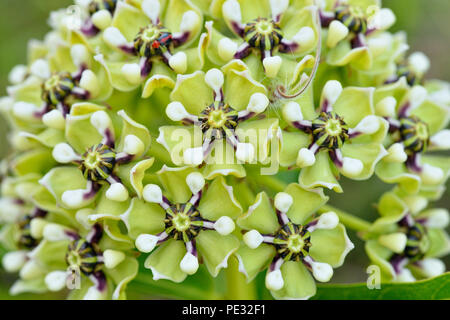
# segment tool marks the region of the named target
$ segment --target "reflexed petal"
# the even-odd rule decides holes
[[[382,246],[375,240],[368,240],[365,245],[365,249],[368,256],[372,262],[380,267],[383,273],[387,276],[391,277],[391,278],[395,276],[395,272],[392,266],[388,261],[392,255],[392,251],[391,251],[386,248]]]
[[[293,183],[288,186],[285,190],[287,194],[291,195],[294,201],[288,212],[286,213],[289,218],[296,224],[303,224],[321,207],[328,201],[328,197],[324,195],[323,190],[320,189],[312,191],[306,190],[297,184]]]
[[[229,69],[229,70],[225,75],[224,92],[225,98],[225,102],[229,104],[232,108],[238,111],[244,110],[248,106],[251,96],[256,93],[260,93],[267,94],[267,90],[263,85],[252,78],[249,71],[238,71],[233,69]]]
[[[181,241],[170,239],[157,248],[146,260],[144,264],[145,267],[152,270],[154,280],[167,279],[179,283],[185,280],[187,276],[180,268],[180,263],[186,253],[186,249],[184,243]]]
[[[310,167],[302,168],[299,178],[299,184],[303,187],[307,189],[312,189],[316,187],[324,187],[335,191],[341,193],[343,191],[336,178],[333,172],[331,160],[326,152],[319,152],[316,156],[316,161],[314,165]]]
[[[186,177],[191,173],[197,170],[189,167],[172,168],[164,165],[163,167],[157,174],[160,180],[164,190],[167,192],[168,199],[174,203],[186,203],[192,197],[192,193],[188,186],[186,182]]]
[[[291,166],[296,164],[298,153],[300,149],[308,147],[311,142],[311,138],[308,134],[301,132],[292,132],[282,131],[282,144],[280,154],[280,164],[283,166]]]
[[[214,101],[214,97],[213,90],[205,83],[205,75],[202,71],[197,71],[188,75],[178,75],[175,87],[170,96],[171,100],[181,102],[188,112],[194,115],[198,115],[208,106]],[[195,91],[195,95],[191,94]]]
[[[242,229],[249,230],[255,229],[264,234],[273,234],[280,228],[278,222],[275,210],[272,206],[270,200],[265,192],[260,192],[256,197],[255,203],[251,206],[249,208],[246,214],[241,217],[237,218],[237,223]]]
[[[227,268],[228,259],[240,246],[239,240],[233,235],[222,236],[218,232],[210,230],[201,231],[196,240],[197,247],[210,274],[214,277],[216,277],[222,268]]]
[[[245,275],[248,282],[252,281],[255,277],[271,263],[276,254],[275,249],[272,245],[262,244],[256,249],[250,249],[245,244],[241,244],[240,248],[235,254],[239,261],[239,271]]]
[[[340,223],[336,228],[330,230],[326,229],[317,229],[311,233],[311,243],[310,254],[313,259],[319,262],[329,263],[334,268],[342,266],[347,255],[354,247],[353,243],[350,240],[347,235],[345,227]]]
[[[342,150],[342,154],[347,157],[360,160],[363,164],[363,169],[361,173],[357,176],[353,176],[350,178],[357,180],[364,180],[368,179],[373,175],[377,163],[388,153],[380,143],[362,144],[350,144],[348,143],[343,146]]]
[[[271,292],[275,299],[284,299],[288,300],[295,299],[301,299],[305,300],[316,294],[316,286],[315,281],[310,273],[306,267],[300,262],[289,261],[284,263],[281,267],[281,271],[283,276],[284,282],[284,287],[280,290],[273,292]]]
[[[122,215],[121,217],[127,227],[129,236],[135,240],[140,234],[157,234],[163,231],[165,226],[164,222],[165,216],[165,212],[159,205],[151,203],[147,203],[143,201],[136,198],[133,198],[129,207]]]
[[[113,300],[125,300],[126,298],[125,290],[128,283],[134,279],[138,273],[139,267],[138,260],[128,257],[126,259],[113,269],[107,269],[106,273],[113,281],[116,286],[112,296]]]
[[[333,109],[339,116],[343,117],[345,121],[349,127],[353,128],[364,118],[369,115],[373,115],[374,113],[373,98],[374,88],[368,88],[348,87],[344,89],[333,107]]]
[[[235,198],[233,192],[233,188],[227,185],[224,178],[220,176],[210,183],[207,190],[202,196],[200,203],[198,207],[202,217],[208,220],[216,221],[223,216],[227,216],[234,219],[242,213],[242,208]]]

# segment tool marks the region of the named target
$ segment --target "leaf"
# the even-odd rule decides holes
[[[353,284],[342,284],[318,285],[317,294],[312,298],[315,300],[366,300],[437,300],[450,299],[450,271],[437,277],[411,283],[395,283],[381,284],[381,289],[369,289],[365,283]]]

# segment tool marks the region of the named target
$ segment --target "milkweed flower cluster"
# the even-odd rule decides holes
[[[382,269],[385,281],[410,281],[443,273],[446,267],[437,258],[447,254],[450,246],[444,229],[449,219],[447,209],[432,209],[432,202],[440,198],[450,172],[450,157],[433,152],[450,149],[449,115],[450,111],[449,84],[424,78],[430,63],[424,53],[407,54],[408,46],[403,33],[392,34],[388,30],[395,22],[395,15],[376,0],[262,0],[257,3],[247,0],[77,0],[75,12],[63,9],[52,13],[48,22],[52,28],[42,41],[29,41],[27,63],[12,68],[7,95],[0,100],[1,112],[10,125],[10,153],[1,163],[0,240],[8,252],[3,256],[3,268],[18,275],[10,293],[58,291],[68,288],[71,299],[124,299],[126,286],[146,267],[156,280],[165,279],[179,284],[204,266],[213,278],[234,259],[249,282],[264,271],[266,287],[276,299],[306,299],[316,294],[316,282],[330,282],[334,269],[345,265],[345,258],[354,246],[336,212],[327,209],[328,194],[345,192],[339,182],[340,175],[357,182],[376,176],[395,188],[382,196],[378,208],[381,215],[365,233],[367,255]],[[277,180],[286,171],[298,172],[298,179],[280,189],[263,183],[265,175]]]

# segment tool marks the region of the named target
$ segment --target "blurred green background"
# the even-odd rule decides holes
[[[383,0],[384,7],[389,7],[394,11],[397,17],[397,22],[393,28],[393,32],[403,30],[408,33],[408,40],[412,51],[419,50],[427,54],[433,64],[427,78],[437,78],[450,81],[450,65],[448,61],[448,52],[450,52],[450,23],[448,16],[450,9],[450,0]],[[50,11],[73,4],[73,0],[0,0],[0,11],[2,15],[0,22],[0,96],[4,95],[9,71],[14,65],[26,62],[26,51],[28,40],[33,38],[42,39],[49,28],[46,22]],[[374,178],[368,181],[356,184],[348,181],[342,181],[345,193],[340,195],[332,195],[332,204],[372,221],[377,215],[373,205],[384,191],[391,188]],[[345,268],[336,270],[333,282],[353,282],[366,280],[365,269],[368,263],[363,248],[363,242],[359,241],[354,233],[349,233],[357,248],[349,254]],[[0,268],[0,299],[8,299],[7,291],[16,276],[7,274]],[[6,134],[7,128],[4,122],[0,118],[0,158],[7,153]],[[438,204],[446,209],[450,207],[450,194],[448,189]],[[48,299],[61,297],[53,294],[51,295],[22,295],[18,298]]]

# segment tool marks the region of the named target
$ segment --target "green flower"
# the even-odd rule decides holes
[[[66,166],[56,167],[49,171],[41,180],[41,184],[46,187],[60,205],[67,208],[74,209],[81,208],[91,203],[104,185],[108,186],[106,196],[110,201],[119,202],[128,201],[130,192],[141,197],[142,191],[142,180],[145,172],[153,163],[153,159],[146,159],[145,156],[149,148],[151,139],[147,128],[132,120],[123,110],[118,112],[114,122],[122,120],[121,135],[116,139],[113,120],[103,107],[90,104],[85,105],[78,105],[68,117],[64,141],[55,145],[52,153],[55,160],[62,164],[73,164],[78,167]]]
[[[16,126],[31,132],[41,130],[46,127],[63,130],[65,125],[65,118],[70,112],[73,105],[79,102],[90,100],[105,100],[111,95],[112,89],[107,79],[107,75],[102,65],[95,61],[92,55],[84,45],[78,44],[71,46],[63,43],[57,45],[54,49],[36,60],[31,61],[29,66],[18,66],[10,73],[10,79],[13,85],[8,88],[8,95],[12,99],[8,108],[9,117]]]
[[[327,54],[327,64],[334,66],[343,66],[349,64],[358,69],[366,70],[372,68],[373,58],[372,53],[368,44],[370,37],[378,32],[390,28],[395,22],[395,17],[392,11],[387,8],[381,8],[381,1],[375,0],[349,0],[344,4],[337,0],[328,1],[320,13],[322,27],[328,28],[326,43],[329,50]]]
[[[28,287],[35,292],[41,290],[59,291],[67,287],[70,291],[68,299],[125,299],[125,287],[138,273],[138,262],[131,254],[131,247],[115,241],[108,237],[100,224],[93,224],[90,229],[83,229],[79,231],[65,225],[45,221],[39,228],[42,235],[42,241],[28,256],[28,260],[21,270],[21,279],[13,286],[12,291],[18,293],[24,290]]]
[[[317,42],[318,34],[316,18],[317,14],[317,7],[308,5],[313,1],[292,1],[291,5],[288,1],[274,1],[264,0],[259,2],[256,7],[252,1],[244,0],[228,0],[226,1],[217,1],[210,5],[213,17],[223,18],[226,27],[217,22],[216,27],[211,29],[211,41],[207,51],[208,57],[215,65],[222,65],[233,59],[243,59],[249,65],[253,72],[258,72],[261,79],[265,77],[273,78],[278,77],[289,79],[297,63],[297,59],[312,50]],[[231,37],[225,34],[234,34]]]
[[[389,136],[386,143],[388,147],[388,154],[379,165],[376,171],[378,176],[384,181],[390,183],[398,183],[406,192],[415,193],[420,189],[427,192],[438,193],[449,176],[450,169],[448,156],[430,155],[430,151],[449,150],[450,132],[447,128],[450,118],[449,107],[434,102],[429,98],[425,88],[417,85],[410,88],[407,83],[407,77],[402,77],[397,82],[378,88],[375,93],[376,114],[385,118],[390,123]]]
[[[154,183],[146,185],[143,192],[143,200],[134,198],[127,210],[118,217],[110,216],[113,220],[118,218],[124,221],[128,229],[128,233],[135,241],[137,249],[142,252],[151,253],[145,262],[145,267],[152,270],[154,280],[167,279],[177,282],[182,282],[187,276],[196,273],[199,266],[199,260],[203,262],[212,276],[216,277],[222,268],[226,268],[228,259],[239,247],[239,241],[232,233],[235,227],[233,220],[242,213],[242,208],[233,196],[233,188],[227,185],[223,177],[219,177],[206,185],[202,175],[197,171],[191,168],[170,168],[164,166],[158,174],[162,188]]]
[[[328,282],[333,274],[333,269],[342,265],[347,254],[354,246],[347,236],[345,229],[334,212],[328,212],[313,218],[314,213],[328,200],[321,189],[309,191],[302,188],[296,184],[290,184],[285,191],[278,193],[275,197],[273,209],[269,199],[264,192],[258,194],[255,202],[244,215],[237,219],[238,225],[245,230],[251,230],[244,234],[244,241],[246,245],[241,247],[236,254],[239,260],[241,270],[250,282],[262,270],[267,268],[266,285],[276,299],[307,299],[316,294],[316,286],[310,271],[319,282]]]
[[[272,139],[276,138],[278,130],[278,119],[252,119],[263,113],[269,104],[265,87],[250,76],[248,70],[240,71],[230,67],[224,70],[225,75],[219,69],[210,69],[206,74],[201,71],[178,77],[176,86],[171,94],[171,103],[167,106],[166,113],[169,118],[174,121],[181,121],[186,126],[164,126],[159,128],[160,134],[157,141],[169,151],[173,162],[178,165],[188,165],[197,166],[205,162],[204,174],[207,180],[220,174],[225,175],[231,174],[241,177],[246,175],[241,163],[248,163],[267,162],[269,154],[269,145]]]
[[[372,224],[366,244],[366,251],[372,262],[380,267],[386,280],[401,281],[413,281],[417,278],[421,279],[436,276],[445,272],[445,264],[437,258],[447,255],[450,251],[450,240],[445,230],[449,220],[448,210],[435,208],[426,209],[428,202],[424,197],[416,196],[400,196],[393,192],[388,192],[382,196],[378,205],[378,210],[381,216]]]
[[[354,68],[349,71],[348,76],[352,85],[365,86],[381,86],[386,83],[397,81],[401,76],[408,76],[411,81],[422,80],[425,72],[423,62],[419,61],[424,54],[418,53],[414,53],[406,60],[404,56],[409,47],[406,41],[406,34],[402,32],[392,34],[388,32],[381,32],[373,35],[367,40],[367,45],[372,57],[372,64],[369,69],[365,70]]]
[[[113,87],[121,91],[130,91],[135,89],[145,81],[143,92],[144,97],[149,97],[156,88],[166,87],[173,88],[175,75],[194,71],[202,68],[204,63],[204,51],[208,38],[206,33],[201,35],[198,42],[192,43],[199,37],[203,24],[203,17],[199,9],[187,0],[174,0],[161,2],[157,0],[144,0],[140,1],[118,2],[111,23],[102,33],[102,39],[109,47],[102,56],[97,58],[104,66],[108,73]]]
[[[286,166],[296,165],[302,169],[299,178],[299,184],[306,188],[325,187],[342,193],[342,189],[337,180],[339,173],[356,180],[364,180],[371,177],[379,160],[387,153],[382,144],[387,132],[388,124],[385,120],[374,115],[373,98],[373,88],[366,88],[348,87],[343,90],[339,81],[331,80],[326,83],[323,89],[319,109],[315,110],[311,88],[295,100],[287,102],[283,108],[283,116],[290,125],[289,131],[283,131],[280,161],[281,165]]]

